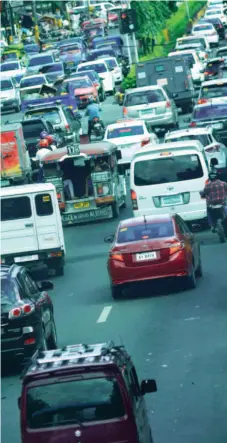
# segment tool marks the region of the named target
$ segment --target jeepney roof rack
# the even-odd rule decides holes
[[[37,108],[46,107],[48,105],[52,105],[61,104],[61,100],[57,100],[57,101],[46,102],[42,104],[30,104],[26,107],[31,108],[35,107]]]
[[[111,362],[117,354],[126,357],[123,353],[124,347],[123,345],[116,346],[111,340],[110,342],[87,345],[88,344],[78,344],[66,346],[60,349],[55,350],[41,351],[37,350],[24,370],[22,376],[26,373],[30,374],[41,370],[51,370],[70,367],[77,365],[86,364],[102,363]]]

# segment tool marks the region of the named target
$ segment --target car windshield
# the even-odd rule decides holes
[[[22,124],[23,130],[23,132],[25,140],[29,138],[35,138],[39,139],[40,137],[40,133],[45,129],[42,123],[37,121],[37,122],[30,120],[27,122],[24,121]]]
[[[108,59],[106,60],[105,60],[107,64],[110,69],[113,68],[117,67],[118,66],[117,63],[115,59]]]
[[[32,86],[36,86],[43,85],[45,82],[45,78],[43,77],[33,77],[29,78],[25,78],[21,80],[20,85],[21,88],[24,88]]]
[[[1,301],[0,299],[1,306],[7,305],[12,306],[10,305],[14,305],[20,301],[20,296],[17,287],[13,281],[7,278],[1,278]]]
[[[227,118],[227,105],[222,104],[224,105],[220,105],[214,106],[216,105],[208,106],[201,106],[194,110],[193,119],[194,120],[199,120],[197,121],[209,120],[222,119]]]
[[[210,98],[227,97],[227,83],[223,84],[221,84],[207,85],[201,88],[201,93],[200,98]]]
[[[151,223],[147,222],[140,225],[131,226],[125,227],[125,226],[119,229],[117,237],[117,243],[121,244],[122,243],[126,243],[140,241],[145,240],[162,238],[174,236],[174,231],[172,219],[167,221],[163,221],[159,223],[154,223],[156,222]]]
[[[60,114],[58,110],[56,109],[49,109],[45,110],[44,108],[43,110],[37,109],[39,110],[33,110],[26,112],[25,117],[27,119],[31,118],[32,117],[38,116],[45,119],[53,124],[57,124],[61,123]]]
[[[29,62],[28,66],[37,66],[47,64],[49,64],[53,62],[53,57],[50,55],[46,56],[41,56],[35,57],[29,60]]]
[[[144,128],[142,125],[138,125],[138,126],[125,127],[121,128],[117,128],[109,129],[107,133],[107,138],[110,139],[127,137],[131,136],[142,135],[144,134]]]
[[[107,72],[107,69],[104,63],[96,63],[96,64],[81,66],[81,68],[78,68],[78,72],[83,71],[90,70],[92,65],[92,68],[98,73],[102,73]]]
[[[57,64],[53,64],[45,66],[42,67],[42,72],[45,74],[51,72],[61,72],[63,71],[63,67],[61,63],[55,63]]]
[[[204,147],[208,145],[210,143],[209,139],[208,134],[190,134],[192,135],[187,135],[176,137],[166,139],[166,142],[178,142],[195,140],[199,140]]]
[[[92,83],[90,79],[86,78],[81,79],[77,78],[79,79],[72,80],[72,82],[71,82],[75,88],[88,88],[92,87]]]
[[[77,76],[77,77],[81,76],[85,75],[83,76],[88,76],[92,82],[98,81],[98,78],[96,73],[94,72],[80,71],[78,75]],[[72,76],[73,78],[73,73]]]
[[[217,9],[213,10],[207,11],[206,16],[217,15],[223,14],[222,13],[222,11]]]
[[[227,55],[227,48],[225,48],[218,50],[217,55],[217,56],[222,57],[222,56],[226,57]]]
[[[158,89],[154,90],[145,90],[143,91],[130,93],[126,95],[125,104],[125,106],[136,106],[145,104],[149,104],[159,102],[165,101],[166,99],[164,96],[162,91]]]
[[[1,72],[11,71],[12,70],[16,70],[20,69],[20,66],[18,62],[14,62],[16,63],[6,63],[2,64],[0,68]]]
[[[1,91],[12,89],[14,89],[12,82],[9,80],[1,80]]]
[[[142,160],[135,163],[134,168],[134,181],[136,186],[142,186],[157,185],[165,183],[169,183],[188,180],[197,179],[203,177],[203,171],[199,157],[197,154],[184,154],[171,157],[165,157],[147,160]]]
[[[60,47],[60,52],[61,54],[64,53],[77,52],[81,50],[78,44],[76,44],[74,45],[64,46]]]
[[[180,40],[179,40],[177,44],[179,46],[188,46],[197,44],[198,45],[202,46],[204,48],[206,47],[205,42],[203,38],[193,38],[187,39],[188,38]]]
[[[27,422],[30,429],[50,428],[54,426],[67,426],[87,422],[100,422],[121,419],[126,413],[119,385],[116,379],[112,377],[97,377],[96,373],[94,378],[88,378],[83,375],[79,379],[37,386],[32,387],[28,389],[27,398]]]
[[[202,25],[200,26],[196,26],[193,28],[193,32],[203,31],[210,30],[208,31],[213,30],[213,26],[211,25]]]

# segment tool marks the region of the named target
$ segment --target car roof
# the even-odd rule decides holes
[[[105,61],[102,59],[98,59],[93,61],[82,63],[81,62],[78,66],[79,68],[83,66],[94,65],[98,64],[103,63],[106,65]]]
[[[185,135],[190,134],[194,135],[204,133],[208,133],[212,132],[212,127],[210,126],[206,127],[196,128],[190,128],[182,129],[174,131],[172,131],[166,134],[166,137],[171,137]]]
[[[28,194],[38,192],[46,192],[50,191],[55,190],[55,186],[53,184],[49,183],[45,183],[43,184],[29,184],[16,186],[12,186],[3,188],[0,189],[0,194],[1,198],[4,197],[8,197],[18,195]]]
[[[203,149],[202,145],[199,141],[195,140],[191,140],[187,141],[172,142],[157,144],[151,143],[147,144],[146,147],[143,148],[134,154],[134,159],[148,155],[156,154],[160,151],[165,151],[172,150],[177,151],[177,149],[179,153],[180,149],[182,151],[186,149],[194,149],[200,151],[204,150]]]
[[[130,89],[126,90],[126,94],[130,93],[143,91],[150,90],[162,90],[164,89],[160,86],[158,85],[147,85],[149,86],[140,87],[132,89]]]
[[[218,79],[214,80],[211,80],[203,82],[202,83],[201,87],[202,85],[202,87],[216,85],[222,85],[223,83],[227,84],[227,79]]]
[[[119,226],[120,228],[125,227],[134,226],[138,226],[142,224],[144,224],[145,220],[148,223],[157,223],[162,222],[169,221],[173,220],[174,216],[174,215],[167,214],[163,214],[161,215],[145,215],[147,216],[134,217],[120,221]]]
[[[141,125],[141,126],[145,125],[145,121],[143,120],[139,120],[133,119],[135,120],[126,119],[122,119],[122,121],[117,121],[116,123],[108,125],[107,128],[108,129],[112,129],[124,127],[131,126],[136,126]]]

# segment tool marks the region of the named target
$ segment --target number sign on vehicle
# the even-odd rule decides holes
[[[72,145],[68,145],[67,148],[67,152],[69,156],[78,155],[80,154],[80,149],[79,144],[74,144]]]
[[[157,254],[156,251],[151,251],[153,252],[148,252],[140,253],[136,254],[136,261],[140,261],[141,263],[141,261],[154,260],[157,258]]]

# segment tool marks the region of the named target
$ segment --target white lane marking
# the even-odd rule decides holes
[[[112,309],[112,306],[105,306],[102,311],[97,321],[97,323],[101,323],[106,322],[107,319]]]
[[[200,320],[200,317],[192,317],[188,318],[185,318],[184,321],[189,321]]]

